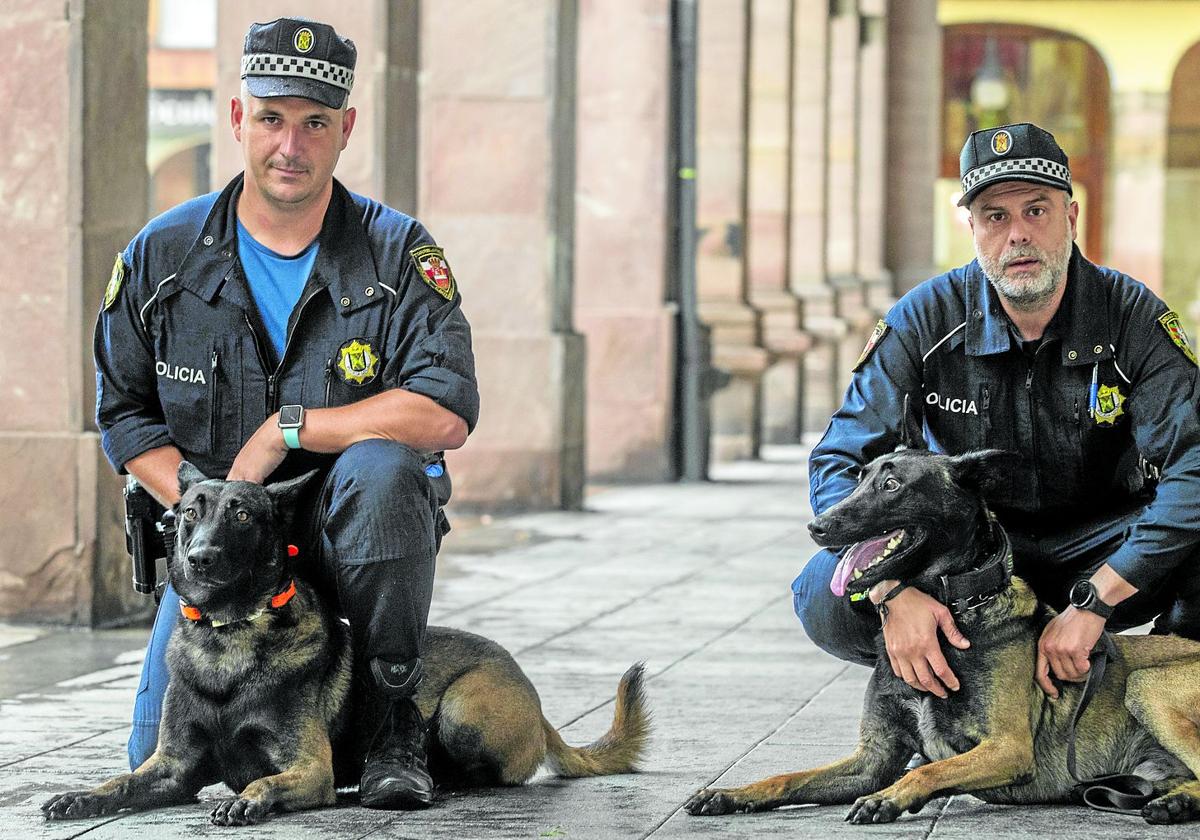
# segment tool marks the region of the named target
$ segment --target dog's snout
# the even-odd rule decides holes
[[[812,521],[808,524],[808,530],[813,537],[819,539],[826,537],[828,534],[828,528],[826,523],[819,518]]]
[[[194,546],[188,550],[186,557],[188,563],[192,568],[202,571],[210,569],[219,559],[219,552],[215,547],[209,546]]]

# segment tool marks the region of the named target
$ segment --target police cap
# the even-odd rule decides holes
[[[1021,181],[1047,185],[1072,193],[1072,183],[1067,156],[1050,133],[1032,123],[1019,123],[975,131],[967,138],[960,155],[960,171],[963,194],[958,206],[967,206],[984,189],[993,184],[1006,181]]]
[[[352,87],[357,51],[352,41],[337,34],[332,26],[302,18],[281,18],[267,23],[252,23],[245,37],[240,77],[245,80],[249,94],[259,98],[282,97],[300,97],[310,99],[331,108],[341,108]]]

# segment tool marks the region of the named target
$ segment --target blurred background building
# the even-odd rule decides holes
[[[0,130],[0,240],[6,252],[0,327],[0,618],[98,625],[120,621],[146,605],[130,593],[121,522],[120,483],[100,454],[95,428],[91,332],[114,256],[152,214],[224,184],[242,165],[229,130],[229,99],[236,94],[242,37],[249,23],[295,13],[328,21],[360,47],[354,94],[360,120],[336,174],[346,185],[419,217],[448,251],[474,331],[483,404],[481,423],[465,448],[450,455],[456,506],[488,511],[582,506],[586,482],[702,479],[711,459],[756,458],[762,444],[795,442],[824,428],[869,331],[897,296],[933,274],[973,257],[964,215],[956,206],[958,151],[969,130],[1030,119],[1053,131],[1073,161],[1084,254],[1141,278],[1195,324],[1200,282],[1200,0],[328,0],[7,0],[0,8],[0,32],[13,57],[0,82],[10,119]]]

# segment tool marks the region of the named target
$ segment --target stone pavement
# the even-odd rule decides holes
[[[618,676],[634,661],[645,660],[655,729],[642,774],[561,781],[542,773],[523,788],[474,791],[443,798],[428,812],[378,813],[347,802],[336,808],[281,816],[247,829],[209,826],[206,812],[225,791],[220,785],[202,791],[200,804],[116,817],[46,824],[37,807],[53,793],[95,784],[124,769],[128,714],[136,684],[145,629],[88,632],[0,626],[0,838],[164,838],[243,834],[259,838],[562,838],[573,840],[697,838],[969,838],[1086,837],[1090,840],[1195,836],[1195,827],[1153,828],[1136,819],[1065,807],[1015,808],[988,806],[965,795],[939,800],[889,826],[857,827],[843,823],[844,807],[798,808],[740,817],[692,818],[679,810],[691,792],[704,785],[745,783],[778,772],[813,766],[846,754],[855,740],[866,669],[837,662],[809,643],[792,614],[787,584],[814,548],[803,526],[808,518],[805,449],[769,448],[763,461],[718,466],[710,483],[592,488],[585,512],[524,515],[461,528],[449,536],[440,561],[432,621],[488,635],[510,648],[539,690],[547,717],[571,743],[588,743],[608,728]]]

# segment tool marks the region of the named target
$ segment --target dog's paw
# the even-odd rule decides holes
[[[85,791],[77,791],[56,795],[42,805],[41,809],[46,819],[52,820],[75,819],[100,816],[115,812],[120,809],[107,797],[97,796]]]
[[[224,800],[217,804],[210,813],[210,820],[214,825],[233,826],[248,825],[261,821],[268,813],[269,807],[259,800],[238,798]]]
[[[737,797],[733,790],[705,788],[694,794],[683,807],[688,813],[694,816],[715,816],[736,813],[743,813],[753,810],[752,805]]]
[[[1144,806],[1141,813],[1146,822],[1154,824],[1170,824],[1191,821],[1200,818],[1200,800],[1187,793],[1180,792],[1167,794],[1151,801]]]
[[[845,818],[849,822],[856,824],[889,823],[895,821],[902,810],[895,801],[880,794],[874,794],[858,798]]]

